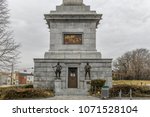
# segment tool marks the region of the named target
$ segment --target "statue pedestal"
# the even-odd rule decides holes
[[[87,91],[89,91],[91,86],[90,84],[91,80],[84,80],[84,89]]]
[[[61,92],[61,80],[60,79],[56,79],[54,82],[54,87],[55,93],[60,92]]]

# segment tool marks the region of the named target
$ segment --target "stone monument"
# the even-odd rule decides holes
[[[88,89],[87,82],[93,79],[106,79],[106,86],[112,87],[112,69],[111,67],[112,59],[107,59],[101,58],[101,53],[96,51],[96,29],[101,19],[102,14],[98,14],[94,11],[90,10],[90,6],[83,4],[83,0],[63,0],[63,2],[60,6],[56,6],[56,10],[44,15],[47,23],[50,30],[50,42],[49,51],[45,53],[44,58],[39,59],[39,58],[34,59],[34,79],[35,79],[34,83],[34,87],[47,88],[51,88],[55,90],[56,95],[86,95]],[[62,68],[61,70],[60,79],[56,78],[56,69],[52,66],[56,66],[58,61]],[[91,66],[90,71],[90,77],[85,78],[85,67],[87,63]]]

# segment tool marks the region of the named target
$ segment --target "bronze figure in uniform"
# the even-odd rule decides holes
[[[60,78],[61,72],[62,67],[59,62],[58,62],[56,66],[54,66],[52,67],[57,69],[55,71],[56,77],[57,78],[61,79]]]
[[[90,74],[91,70],[91,66],[89,64],[88,62],[87,64],[84,69],[85,69],[85,80],[87,76],[87,73],[89,75],[89,79],[91,79],[91,72]]]

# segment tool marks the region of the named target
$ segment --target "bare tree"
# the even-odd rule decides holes
[[[116,60],[114,61],[114,65],[115,71],[117,71],[119,73],[123,73],[124,75],[124,79],[138,79],[136,80],[145,79],[150,79],[150,54],[149,50],[145,49],[138,49],[131,51],[127,52]]]
[[[12,31],[9,30],[9,11],[7,7],[8,7],[7,2],[6,0],[0,0],[0,70],[4,69],[8,67],[8,65],[10,65],[15,61],[18,56],[19,52],[18,53],[19,44],[17,44],[14,40],[12,35]]]

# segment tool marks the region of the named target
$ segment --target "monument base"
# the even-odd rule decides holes
[[[87,83],[90,80],[88,75],[85,80],[85,70],[84,68],[88,61],[91,67],[91,80],[94,79],[102,79],[106,80],[106,85],[110,87],[112,87],[112,72],[111,65],[112,59],[34,59],[35,66],[33,67],[35,68],[34,75],[34,87],[47,88],[53,89],[56,90],[58,95],[65,93],[63,94],[69,95],[73,89],[76,90],[78,89],[78,95],[85,94],[87,95],[87,90],[88,92],[89,87]],[[59,82],[55,82],[59,80],[56,80],[55,71],[53,68],[57,63],[58,61],[62,67],[61,75],[59,81]],[[72,70],[75,74],[74,77],[72,77],[68,74],[71,74]],[[59,85],[59,89],[57,89],[57,88]],[[66,94],[65,92],[66,90]]]

